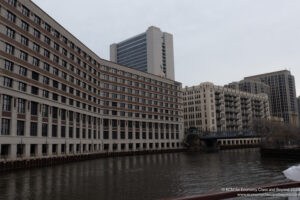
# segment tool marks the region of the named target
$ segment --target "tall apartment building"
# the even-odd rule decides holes
[[[299,122],[300,124],[300,96],[298,96],[297,99],[298,112],[298,116]]]
[[[110,60],[117,63],[142,71],[165,77],[173,80],[175,79],[174,66],[173,40],[173,36],[170,33],[162,32],[158,27],[150,26],[147,31],[138,35],[121,42],[117,43],[111,44],[110,49]]]
[[[270,86],[260,81],[254,80],[242,80],[238,82],[232,82],[227,85],[223,86],[226,87],[239,90],[250,93],[257,94],[263,94],[263,93],[268,95],[269,97],[270,95]]]
[[[100,58],[31,1],[27,0],[1,0],[0,6],[0,155],[9,159],[28,158],[39,156],[49,156],[79,154],[97,152],[111,152],[171,149],[181,148],[181,143],[183,136],[183,117],[181,83],[120,65]]]
[[[299,125],[298,114],[298,107],[296,99],[296,93],[294,76],[287,70],[279,71],[246,77],[243,79],[246,81],[253,80],[262,82],[266,84],[270,87],[270,93],[269,97],[270,101],[270,112],[272,116],[283,118],[285,123],[289,123],[295,125]]]
[[[253,94],[229,88],[214,85],[214,84],[206,82],[197,86],[187,87],[183,89],[184,119],[184,126],[185,130],[191,127],[195,127],[202,132],[213,132],[236,131],[249,130],[254,119],[270,119],[268,96],[264,94]]]

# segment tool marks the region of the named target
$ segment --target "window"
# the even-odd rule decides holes
[[[17,120],[17,135],[20,136],[24,136],[25,134],[25,121]]]
[[[50,65],[48,63],[44,63],[44,70],[48,71],[48,73],[50,69]]]
[[[62,71],[62,75],[61,73],[63,79],[65,79],[66,81],[67,77],[67,73],[63,72]]]
[[[48,124],[44,123],[42,125],[42,135],[43,137],[47,137],[48,135]]]
[[[18,0],[8,0],[8,4],[12,5],[12,6],[16,7],[16,1]]]
[[[57,125],[52,125],[52,137],[57,137]]]
[[[10,45],[11,44],[6,43],[5,50],[5,52],[11,55],[15,54],[14,53],[14,46]]]
[[[40,49],[40,46],[38,44],[34,43],[33,44],[33,50],[38,53],[39,53]]]
[[[63,36],[63,39],[62,39],[65,44],[67,44],[68,41],[66,37]]]
[[[27,76],[27,69],[25,67],[19,66],[19,74],[23,76]]]
[[[12,22],[15,23],[16,19],[16,15],[9,11],[7,11],[7,19]]]
[[[6,77],[4,77],[4,80],[3,85],[6,87],[12,87],[13,79]]]
[[[43,76],[43,84],[48,85],[49,85],[49,78],[45,76]]]
[[[53,67],[53,74],[57,76],[58,76],[59,72],[59,70],[55,67]]]
[[[31,88],[31,93],[35,95],[38,95],[39,89],[37,87],[33,86]]]
[[[62,51],[63,55],[66,56],[67,56],[67,50],[63,48]]]
[[[64,60],[62,60],[62,66],[66,68],[67,66],[67,62]]]
[[[74,48],[74,43],[72,42],[70,42],[70,46],[73,50]]]
[[[38,113],[38,103],[36,102],[31,102],[31,115],[37,115]]]
[[[59,62],[59,57],[57,55],[53,55],[53,61],[57,63]]]
[[[11,111],[11,96],[6,95],[2,95],[2,103],[3,101],[2,107],[3,111]]]
[[[37,67],[39,67],[40,60],[38,58],[34,57],[33,58],[32,64]]]
[[[48,44],[49,46],[51,42],[51,41],[49,37],[45,36],[44,37],[44,42]]]
[[[63,137],[63,139],[66,135],[66,127],[65,126],[61,126],[61,137]]]
[[[35,29],[34,30],[34,36],[39,39],[40,39],[40,31],[39,31]]]
[[[53,80],[53,82],[52,83],[54,88],[58,88],[58,84],[59,85],[57,81]]]
[[[54,44],[54,49],[58,51],[59,51],[59,43],[58,45],[55,41]]]
[[[49,24],[45,23],[45,30],[49,32],[51,32],[51,26]]]
[[[38,81],[39,81],[39,73],[32,71],[32,79]]]
[[[30,136],[37,136],[37,122],[31,122],[30,127]]]
[[[6,27],[6,35],[11,38],[14,39],[15,37],[15,31],[12,29],[8,27]]]
[[[49,96],[49,91],[45,90],[43,90],[42,93],[43,97],[48,98]]]
[[[58,101],[58,94],[54,93],[52,95],[52,99],[56,101]]]
[[[26,100],[24,99],[18,98],[18,108],[17,106],[18,113],[20,113],[24,114],[26,110]]]
[[[26,38],[26,37],[21,35],[21,40],[20,41],[22,45],[28,46],[28,38]]]
[[[50,52],[46,49],[44,49],[44,56],[48,58],[50,58]]]
[[[1,127],[1,135],[9,135],[10,133],[10,119],[8,119],[2,118]]]
[[[14,63],[10,61],[6,60],[5,59],[4,65],[4,69],[11,71],[13,71],[13,69]]]
[[[26,92],[27,88],[27,84],[23,83],[24,82],[19,82],[18,89],[21,91]]]
[[[26,31],[28,32],[29,28],[29,24],[24,21],[21,21],[21,28]]]
[[[23,5],[22,6],[22,14],[28,17],[29,17],[29,12],[30,12],[28,8]]]
[[[28,54],[26,52],[22,51],[20,51],[20,59],[23,59],[21,60],[27,61],[28,59]]]
[[[35,15],[34,18],[34,22],[39,25],[41,24],[41,20],[39,16]]]
[[[60,37],[60,33],[56,30],[54,31],[54,35],[57,39],[58,38]]]

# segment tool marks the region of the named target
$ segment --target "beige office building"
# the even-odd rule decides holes
[[[96,153],[173,149],[181,148],[181,142],[183,138],[183,115],[181,83],[148,73],[129,68],[100,58],[30,0],[1,0],[0,6],[0,154],[2,159],[19,159],[45,156],[49,157],[53,156]]]
[[[238,90],[215,85],[206,81],[197,86],[187,87],[183,89],[184,119],[184,126],[185,130],[191,127],[195,127],[202,132],[216,132],[249,130],[253,119],[269,119],[270,117],[268,98],[267,95],[261,95],[244,92]]]
[[[157,27],[152,26],[147,29],[147,31],[136,36],[130,38],[118,43],[110,44],[110,60],[117,63],[142,71],[161,76],[170,79],[175,80],[174,62],[173,37],[170,33],[163,32]]]

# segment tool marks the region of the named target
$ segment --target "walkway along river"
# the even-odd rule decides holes
[[[234,187],[244,187],[269,183],[281,182],[286,180],[282,173],[283,170],[300,162],[300,160],[291,160],[282,158],[278,159],[271,159],[261,158],[259,149],[237,149],[233,150],[226,150],[208,154],[185,152],[121,157],[105,158],[59,165],[48,167],[4,172],[0,174],[0,200],[13,200],[17,199],[28,200],[53,200],[87,200],[106,199],[139,200],[156,199],[183,196],[187,196],[218,191],[223,188]]]

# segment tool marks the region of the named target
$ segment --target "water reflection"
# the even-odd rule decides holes
[[[162,154],[138,156],[119,157],[93,160],[36,169],[17,171],[0,174],[0,199],[11,200],[20,199],[25,200],[54,199],[58,200],[115,199],[128,199],[133,200],[152,199],[190,195],[218,191],[222,188],[227,187],[242,187],[286,180],[281,172],[288,167],[297,163],[299,161],[293,160],[261,159],[258,149],[245,149],[241,150],[228,150],[217,153],[206,154],[198,153],[184,153]]]

